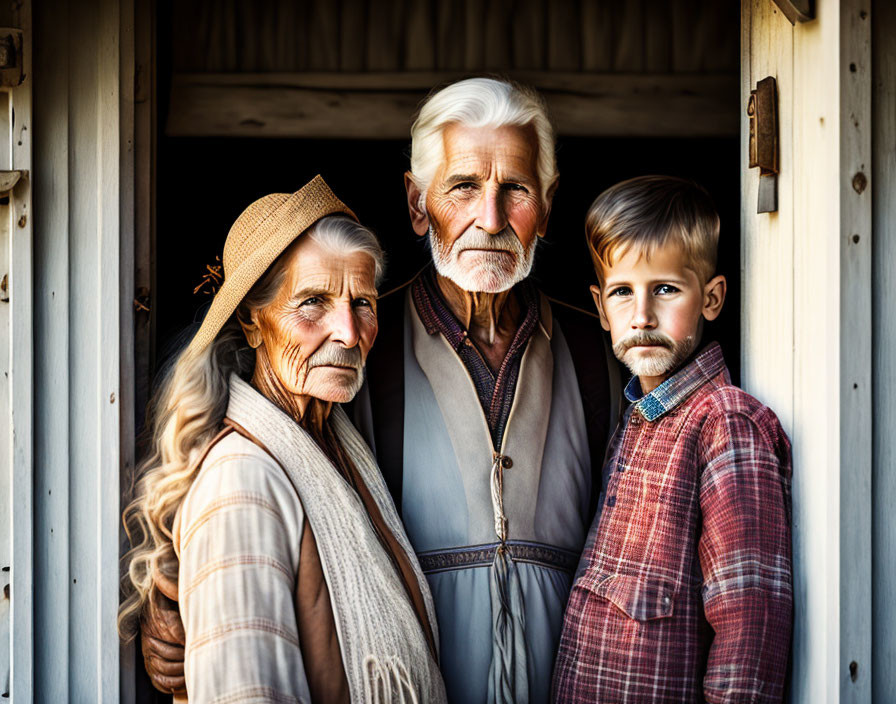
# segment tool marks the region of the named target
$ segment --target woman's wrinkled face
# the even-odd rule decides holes
[[[309,237],[303,237],[286,254],[284,281],[274,300],[267,306],[251,314],[260,343],[259,353],[267,356],[266,366],[276,378],[276,385],[287,394],[339,403],[350,401],[362,386],[364,362],[377,334],[375,271],[375,262],[371,256],[362,252],[339,254],[317,243]]]

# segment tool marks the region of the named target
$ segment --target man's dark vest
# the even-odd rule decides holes
[[[379,330],[376,341],[367,359],[367,374],[372,410],[377,461],[399,512],[401,508],[403,476],[404,402],[404,314],[406,293],[410,282],[379,298],[377,311]],[[553,319],[559,324],[569,348],[583,405],[592,471],[592,492],[589,515],[594,515],[602,486],[601,473],[607,441],[617,419],[621,393],[617,363],[611,356],[597,316],[549,298]]]

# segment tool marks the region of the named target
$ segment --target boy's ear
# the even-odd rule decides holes
[[[600,288],[598,285],[591,285],[590,289],[600,320],[602,328],[606,331],[610,331],[610,328],[608,320],[603,309]]]
[[[708,281],[704,287],[702,316],[707,320],[711,321],[716,319],[719,315],[723,306],[727,290],[727,282],[724,276],[718,275]]]
[[[404,184],[406,188],[409,212],[412,227],[414,231],[418,236],[422,236],[426,235],[429,229],[429,219],[422,202],[422,192],[418,187],[410,171],[404,173]]]

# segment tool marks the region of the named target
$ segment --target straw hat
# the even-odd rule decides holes
[[[265,196],[249,205],[236,220],[228,233],[222,257],[224,281],[214,298],[200,328],[189,345],[187,354],[192,356],[202,351],[216,336],[249,291],[274,261],[293,241],[318,220],[330,214],[345,214],[356,220],[354,213],[337,198],[321,177],[317,175],[305,186],[293,194],[273,194]]]

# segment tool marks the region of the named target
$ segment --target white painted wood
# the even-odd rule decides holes
[[[10,679],[10,698],[12,702],[29,702],[32,697],[34,681],[33,662],[33,643],[35,639],[33,619],[33,543],[32,526],[33,504],[33,316],[31,187],[28,180],[20,180],[10,195],[9,209],[9,303],[10,311],[9,430],[11,438],[12,505],[10,531],[13,561],[10,573],[10,616],[12,653]],[[18,170],[32,170],[32,86],[31,79],[33,41],[30,0],[25,0],[13,7],[13,21],[23,32],[23,59],[24,83],[10,90],[10,168]]]
[[[133,268],[132,148],[133,142],[133,6],[121,11],[119,0],[80,4],[57,0],[39,4],[36,20],[36,105],[34,189],[39,211],[35,220],[35,343],[37,372],[35,387],[35,571],[34,700],[58,702],[115,702],[122,694],[119,669],[120,646],[116,630],[120,536],[120,476],[122,456],[133,457],[132,415],[121,413],[120,369],[130,370],[128,341],[121,338],[125,294],[131,296]],[[130,108],[121,110],[122,100],[130,101]]]
[[[896,525],[893,508],[896,503],[896,349],[896,202],[892,195],[896,192],[896,42],[896,5],[889,0],[876,0],[872,3],[873,59],[872,103],[873,107],[873,158],[871,184],[873,199],[873,362],[872,367],[873,411],[873,546],[872,621],[873,651],[872,692],[874,701],[886,702],[896,690],[896,602],[893,597],[896,592]]]
[[[840,385],[839,424],[840,450],[840,625],[839,681],[841,702],[866,702],[871,699],[872,683],[872,393],[872,190],[869,186],[873,166],[871,144],[872,127],[871,100],[871,0],[850,0],[839,3],[839,136],[840,160],[838,178],[840,201],[839,233],[840,281]]]
[[[444,72],[383,73],[207,74],[182,74],[174,75],[166,133],[173,136],[327,137],[406,139],[416,107],[434,85],[466,76],[462,73]],[[559,134],[576,136],[712,136],[735,135],[738,117],[732,110],[736,94],[736,78],[725,74],[650,75],[588,74],[554,72],[513,72],[512,77],[536,87],[544,94]]]
[[[870,166],[870,84],[867,24],[859,15],[864,8],[862,0],[819,0],[817,20],[791,27],[772,4],[761,0],[742,0],[742,106],[755,82],[771,74],[778,79],[781,139],[778,214],[756,214],[756,171],[746,168],[747,116],[742,117],[743,359],[743,386],[777,410],[794,444],[794,559],[795,615],[792,698],[799,703],[869,701],[871,672],[870,399],[870,189],[859,195],[852,187],[853,174]],[[849,663],[858,663],[855,681],[850,677]]]
[[[12,478],[10,418],[10,327],[10,309],[8,291],[0,291],[0,424],[0,525],[0,695],[5,696],[9,695],[11,658],[10,603],[9,596],[12,556],[11,534],[8,529],[12,519]],[[0,168],[8,168],[11,162],[11,141],[9,93],[0,91]],[[5,279],[8,288],[10,252],[10,223],[9,206],[0,206],[0,280]]]

